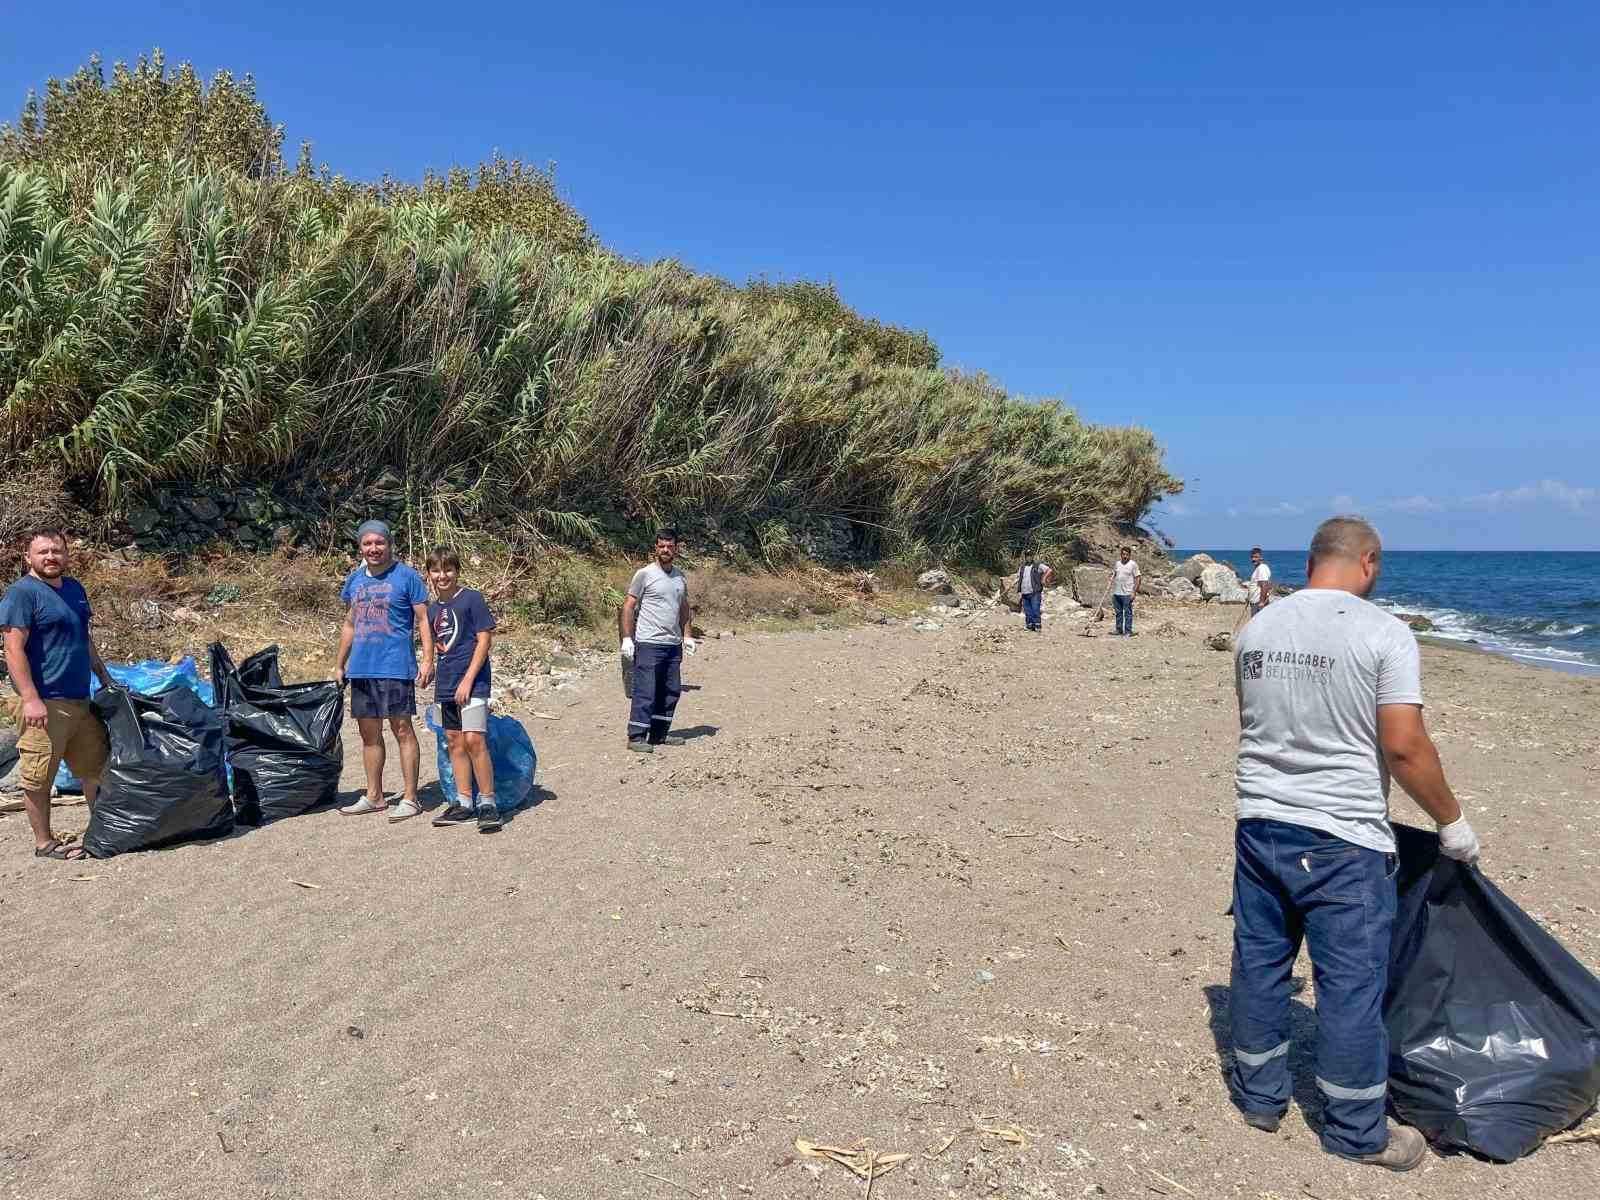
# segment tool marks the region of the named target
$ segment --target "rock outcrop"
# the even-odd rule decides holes
[[[1102,603],[1110,585],[1111,573],[1106,567],[1085,564],[1075,567],[1072,577],[1072,595],[1080,605],[1094,606]]]
[[[1225,604],[1243,604],[1247,598],[1247,592],[1230,566],[1214,562],[1202,565],[1197,585],[1202,598]]]

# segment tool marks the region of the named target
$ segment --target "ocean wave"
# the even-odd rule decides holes
[[[1433,626],[1427,635],[1445,640],[1473,644],[1510,657],[1591,667],[1600,666],[1600,641],[1591,635],[1595,627],[1587,623],[1554,620],[1544,616],[1498,616],[1464,611],[1450,607],[1410,603],[1402,599],[1384,598],[1376,602],[1386,610],[1426,616]],[[1579,640],[1579,646],[1552,644],[1544,639],[1563,641]]]

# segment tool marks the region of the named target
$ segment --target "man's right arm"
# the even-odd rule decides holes
[[[4,651],[7,668],[13,682],[23,702],[23,722],[28,725],[45,726],[48,718],[48,710],[39,696],[26,654],[29,631],[26,627],[8,626],[4,627]]]
[[[341,630],[335,675],[336,682],[342,687],[346,682],[345,671],[352,648],[354,637],[354,622],[353,607],[348,605]]]
[[[637,610],[639,602],[638,597],[630,593],[625,598],[621,615],[621,631],[625,649],[631,649],[636,627]]]
[[[1477,839],[1445,777],[1438,752],[1425,727],[1421,706],[1414,704],[1391,704],[1378,707],[1378,731],[1380,745],[1392,776],[1439,827],[1443,851],[1451,857],[1471,862],[1477,860],[1479,849]]]

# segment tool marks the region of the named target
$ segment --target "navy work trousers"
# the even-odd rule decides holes
[[[1116,626],[1116,632],[1120,635],[1132,635],[1133,631],[1134,599],[1133,595],[1113,595]]]
[[[1042,596],[1039,592],[1021,593],[1020,600],[1025,622],[1025,628],[1029,630],[1038,630],[1042,628]]]
[[[1388,1144],[1385,1116],[1389,1050],[1382,1008],[1387,979],[1390,939],[1397,908],[1397,858],[1310,828],[1266,819],[1246,819],[1237,823],[1233,910],[1235,929],[1230,1002],[1233,1061],[1228,1080],[1236,1103],[1247,1112],[1278,1115],[1286,1110],[1292,1089],[1289,1065],[1292,969],[1303,941],[1309,943],[1315,987],[1318,1028],[1314,1075],[1324,1101],[1322,1143],[1327,1151],[1350,1156],[1378,1153]]]
[[[659,744],[668,734],[681,693],[680,671],[683,648],[678,644],[638,643],[635,651],[632,703],[628,732],[629,741],[647,741],[651,744]]]

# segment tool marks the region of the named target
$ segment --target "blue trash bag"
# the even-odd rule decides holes
[[[200,678],[196,661],[193,657],[187,656],[176,663],[155,659],[126,664],[107,664],[107,669],[113,680],[129,692],[150,697],[159,697],[179,687],[184,687],[194,692],[206,706],[214,706],[215,700],[213,686]],[[65,794],[82,794],[83,785],[62,762],[58,768],[55,780],[56,791]],[[91,675],[90,686],[91,697],[100,690],[99,677]]]
[[[511,717],[491,713],[487,738],[494,773],[496,808],[504,814],[524,806],[532,793],[537,763],[537,755],[530,736],[523,725]],[[426,715],[427,726],[436,734],[439,783],[446,802],[452,802],[458,794],[445,734],[437,719],[436,706],[429,706]],[[475,801],[478,790],[474,781],[472,791]]]

